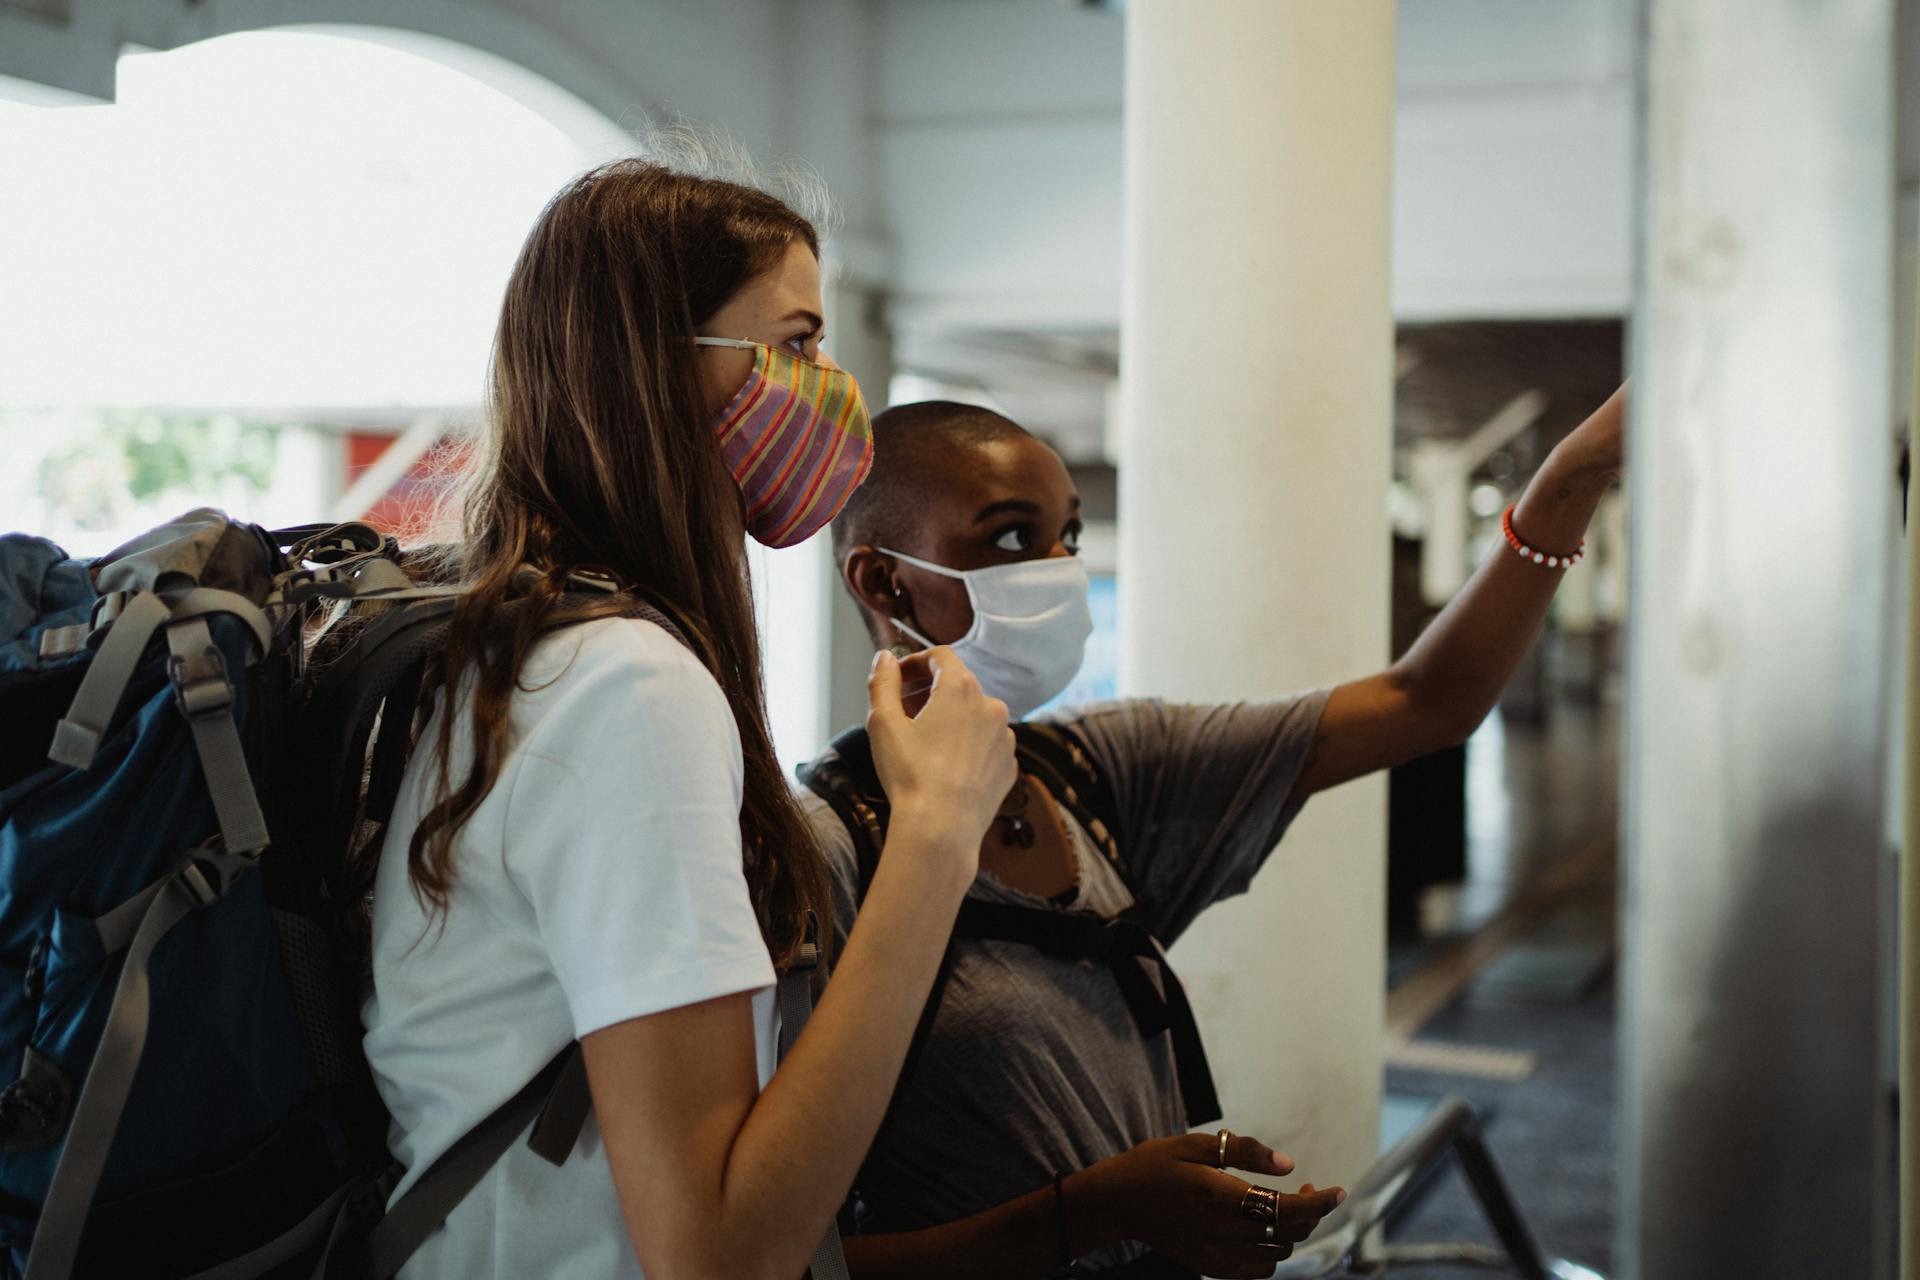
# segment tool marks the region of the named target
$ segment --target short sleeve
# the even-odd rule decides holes
[[[638,620],[614,619],[583,625],[547,643],[563,649],[560,671],[545,683],[523,677],[531,729],[517,749],[502,852],[509,878],[532,906],[536,928],[568,1003],[576,1037],[639,1016],[770,985],[775,979],[743,875],[739,823],[744,771],[737,730],[723,694],[706,670],[663,630]]]
[[[1321,689],[1277,700],[1215,705],[1174,704],[1155,700],[1126,700],[1096,704],[1051,719],[1080,738],[1114,791],[1120,829],[1115,833],[1138,901],[1156,935],[1170,944],[1207,906],[1245,891],[1304,803],[1291,795],[1306,764],[1330,690]]]

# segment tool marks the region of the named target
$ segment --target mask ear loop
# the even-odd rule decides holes
[[[936,647],[932,641],[902,620],[896,617],[890,620],[895,628],[904,633],[919,643],[923,649],[930,649]],[[915,651],[909,649],[905,653],[897,652],[907,647],[902,644],[896,643],[892,648],[895,652],[895,657],[903,657],[908,656]]]
[[[875,547],[873,549],[934,573],[964,579],[964,575],[957,572],[884,547]],[[919,643],[924,650],[936,647],[930,639],[896,615],[888,620],[896,629]],[[897,641],[888,648],[895,658],[904,659],[916,651]],[[903,593],[896,583],[891,592],[897,601]]]

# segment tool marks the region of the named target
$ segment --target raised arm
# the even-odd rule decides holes
[[[933,695],[917,720],[901,712],[899,665],[883,654],[872,678],[875,757],[895,806],[888,850],[819,1008],[763,1094],[757,1090],[750,996],[729,996],[615,1024],[582,1039],[592,1096],[633,1247],[647,1274],[665,1280],[790,1280],[804,1272],[812,1250],[841,1203],[882,1117],[962,896],[975,873],[979,840],[1015,776],[1005,705],[985,697],[964,666],[942,649],[931,657],[940,670]]]
[[[1337,687],[1329,698],[1317,732],[1314,753],[1296,785],[1295,796],[1308,794],[1465,740],[1489,712],[1537,636],[1564,572],[1525,561],[1503,542],[1400,660],[1380,674]],[[1531,545],[1552,551],[1571,551],[1579,545],[1603,495],[1621,474],[1626,386],[1622,386],[1551,453],[1526,489],[1513,514],[1513,529]]]

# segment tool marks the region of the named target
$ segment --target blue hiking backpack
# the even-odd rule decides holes
[[[387,1122],[359,1044],[358,998],[365,985],[341,922],[362,917],[366,886],[349,868],[384,830],[419,719],[422,672],[442,642],[457,594],[409,579],[394,542],[361,523],[270,531],[201,508],[88,563],[72,559],[50,541],[17,533],[0,538],[0,1064],[19,1068],[0,1090],[0,1266],[7,1277],[128,1276],[239,1280],[261,1277],[389,1277],[529,1125],[529,1145],[557,1164],[572,1150],[590,1106],[577,1045],[569,1046],[387,1208],[400,1169],[386,1151]],[[796,1030],[811,1003],[803,970],[780,993]],[[612,583],[575,575],[568,589],[613,591]],[[678,633],[668,620],[637,600],[631,611]],[[351,612],[360,626],[328,626]]]
[[[388,1204],[402,1171],[385,1146],[389,1121],[362,1053],[358,1006],[367,981],[363,929],[373,861],[425,713],[420,691],[458,601],[457,589],[414,582],[393,540],[358,522],[269,531],[199,508],[88,563],[28,534],[0,536],[0,1062],[18,1061],[18,1075],[0,1087],[0,1263],[6,1277],[187,1277],[191,1280],[388,1280],[516,1140],[558,1165],[572,1152],[591,1108],[583,1061],[571,1044]],[[824,966],[811,939],[779,981],[782,1057],[808,1019]],[[566,590],[628,596],[623,610],[686,640],[669,617],[599,574],[571,573]],[[837,1230],[830,1226],[812,1261],[813,1280],[847,1280]]]

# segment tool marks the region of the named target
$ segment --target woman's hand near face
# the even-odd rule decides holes
[[[952,861],[962,892],[977,871],[978,847],[999,806],[1016,780],[1014,741],[1005,704],[984,694],[976,678],[950,650],[940,646],[923,656],[933,683],[917,713],[910,716],[903,700],[903,665],[888,652],[878,654],[869,682],[870,708],[868,726],[876,769],[891,806],[893,831],[906,827],[923,836],[939,832],[943,861]]]
[[[1281,1194],[1274,1243],[1267,1245],[1262,1221],[1254,1221],[1239,1211],[1250,1183],[1217,1167],[1218,1147],[1214,1134],[1188,1134],[1143,1143],[1069,1178],[1064,1187],[1068,1217],[1089,1211],[1099,1220],[1099,1237],[1138,1240],[1175,1261],[1213,1277],[1264,1277],[1346,1197],[1343,1189],[1306,1186],[1297,1194]],[[1236,1134],[1228,1140],[1227,1167],[1283,1177],[1294,1170],[1292,1161],[1251,1138]]]

